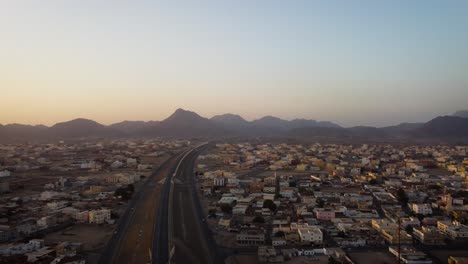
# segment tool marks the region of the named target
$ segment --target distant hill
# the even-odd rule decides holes
[[[48,133],[53,136],[61,138],[67,138],[90,137],[114,137],[123,136],[123,133],[115,129],[98,123],[92,120],[80,118],[69,121],[58,123],[48,129]]]
[[[189,111],[179,108],[170,116],[164,120],[141,130],[136,133],[142,136],[152,136],[175,137],[205,137],[222,136],[228,134],[229,131],[218,124],[206,118],[200,116],[194,112]]]
[[[409,132],[417,128],[421,127],[424,123],[400,123],[399,125],[391,126],[380,128],[382,130],[388,135],[400,136],[405,135]]]
[[[460,110],[462,111],[458,111],[453,114],[453,116],[468,118],[468,110]]]
[[[265,116],[259,119],[250,122],[242,118],[241,116],[232,114],[225,114],[212,117],[211,120],[219,124],[223,125],[224,128],[241,135],[252,136],[268,136],[283,135],[292,129],[306,127],[334,127],[339,128],[339,126],[331,122],[325,121],[320,121],[304,119],[295,119],[291,121],[272,116]]]
[[[243,127],[248,126],[251,124],[249,122],[240,116],[239,115],[231,114],[225,114],[221,115],[218,115],[214,116],[209,120],[211,120],[218,123],[223,124],[229,127],[238,126]]]
[[[34,138],[43,138],[47,136],[48,127],[41,125],[31,126],[33,125],[13,124],[8,124],[6,125],[0,125],[0,142],[24,141],[27,141]]]
[[[437,117],[425,123],[402,123],[398,125],[379,128],[367,126],[360,126],[345,128],[339,126],[331,122],[305,119],[295,119],[291,121],[272,116],[266,116],[250,122],[238,115],[232,114],[217,115],[209,119],[201,116],[194,112],[178,108],[172,115],[161,121],[124,121],[107,126],[88,119],[80,118],[65,122],[58,123],[50,127],[40,125],[36,126],[16,124],[0,125],[0,142],[19,142],[39,140],[49,140],[83,138],[147,137],[161,137],[184,138],[203,137],[216,138],[236,136],[247,136],[289,137],[310,138],[314,137],[344,139],[376,140],[380,141],[409,140],[418,141],[428,139],[432,141],[437,140],[444,142],[468,142],[468,118],[457,116],[443,116]],[[458,111],[456,115],[463,115],[464,111]]]
[[[340,126],[331,122],[327,121],[319,121],[307,119],[295,119],[289,122],[289,127],[293,128],[308,127],[323,127],[340,128]]]
[[[419,127],[415,129],[410,132],[412,136],[418,137],[435,138],[441,138],[445,139],[449,138],[451,139],[455,139],[459,138],[468,139],[468,118],[466,118],[455,116],[440,116],[433,119]]]
[[[156,125],[160,122],[158,121],[146,121],[148,122],[142,121],[121,121],[123,122],[116,123],[109,126],[110,127],[117,130],[129,135]]]
[[[305,138],[310,137],[334,138],[349,138],[353,136],[351,131],[345,128],[337,127],[303,127],[299,128],[295,128],[289,131],[285,134],[286,136],[301,137]]]
[[[261,118],[253,121],[252,122],[253,125],[259,127],[275,128],[284,129],[288,129],[289,127],[289,122],[280,118],[272,116],[265,116]]]

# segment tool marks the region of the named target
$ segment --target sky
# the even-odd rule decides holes
[[[387,1],[364,0],[284,1],[277,0],[197,1],[137,1],[100,0],[60,1],[44,0],[38,1],[0,0],[0,123],[51,124],[80,117],[108,124],[125,120],[162,120],[178,108],[192,110],[206,117],[227,113],[239,114],[250,121],[271,114],[285,119],[302,118],[332,121],[344,126],[364,125],[383,126],[407,122],[425,122],[439,115],[446,115],[468,107],[468,1],[397,0]]]

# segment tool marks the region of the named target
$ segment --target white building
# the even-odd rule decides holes
[[[437,227],[440,232],[452,239],[464,239],[468,238],[468,226],[461,224],[460,223],[456,221],[452,222],[448,221],[438,221],[437,223]]]
[[[430,204],[417,204],[413,203],[411,206],[412,211],[417,214],[427,215],[431,215],[433,212]]]
[[[222,187],[225,186],[225,179],[222,177],[215,177],[213,180],[213,185],[216,186]]]
[[[321,244],[323,241],[323,235],[321,230],[317,227],[310,226],[308,227],[301,227],[297,229],[301,242],[308,243]]]
[[[95,210],[89,211],[89,223],[92,223],[101,224],[111,219],[111,210],[109,209],[102,209],[100,210]]]
[[[44,246],[44,240],[34,239],[33,239],[28,242],[29,243],[10,244],[2,246],[0,246],[0,255],[7,255],[5,256],[13,255],[17,255],[24,254],[30,252],[36,251]]]
[[[7,170],[3,170],[5,171],[0,171],[0,177],[7,177],[11,176],[11,172]]]

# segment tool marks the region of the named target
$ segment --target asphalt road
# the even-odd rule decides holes
[[[205,218],[195,187],[194,165],[197,157],[208,146],[203,146],[192,151],[182,160],[173,180],[172,201],[170,205],[172,217],[171,225],[172,240],[174,247],[174,254],[170,262],[179,264],[186,263],[224,263],[224,257],[214,240]]]
[[[210,229],[204,218],[204,214],[196,192],[194,180],[194,166],[197,156],[208,147],[205,145],[174,156],[167,160],[158,170],[153,173],[143,187],[130,202],[128,209],[119,220],[116,232],[110,240],[102,254],[99,263],[105,264],[110,263],[188,263],[224,263],[224,259],[228,254],[217,246]],[[171,249],[173,254],[169,254]]]
[[[112,263],[151,263],[152,251],[154,240],[153,236],[156,230],[155,223],[157,223],[158,209],[160,206],[161,194],[168,182],[162,183],[162,180],[170,176],[176,167],[181,155],[179,154],[170,158],[159,167],[147,180],[141,190],[135,193],[134,197],[130,200],[128,208],[118,221],[116,230],[111,238],[108,242],[106,247],[101,255],[99,263],[103,264]]]

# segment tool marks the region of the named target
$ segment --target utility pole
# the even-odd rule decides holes
[[[398,223],[398,235],[397,233],[398,242],[397,246],[398,254],[397,263],[400,264],[401,262],[401,239],[400,241],[401,237],[400,238],[401,234],[401,220],[399,215],[397,219]]]

